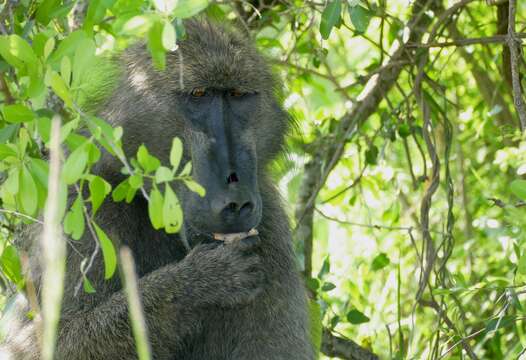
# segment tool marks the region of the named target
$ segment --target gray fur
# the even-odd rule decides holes
[[[183,62],[177,52],[168,55],[166,72],[154,70],[144,45],[136,46],[124,53],[120,60],[123,65],[122,78],[114,93],[104,106],[101,115],[113,124],[124,126],[124,147],[128,157],[134,154],[142,142],[166,164],[172,136],[181,136],[185,143],[185,161],[193,157],[185,141],[196,136],[185,128],[172,100],[173,91],[187,91],[197,86],[238,87],[261,94],[260,106],[252,111],[253,129],[246,135],[256,145],[258,184],[263,206],[258,238],[251,246],[243,242],[233,245],[198,244],[187,254],[178,235],[171,235],[152,229],[147,212],[147,202],[138,195],[131,205],[107,201],[100,209],[96,220],[118,247],[124,245],[130,246],[135,259],[146,320],[155,359],[202,360],[251,359],[313,360],[314,354],[310,339],[306,294],[296,268],[287,218],[281,206],[279,194],[266,173],[267,164],[280,152],[289,119],[279,104],[277,85],[265,61],[246,40],[235,34],[204,21],[194,21],[186,23],[188,38],[180,46]],[[62,319],[59,328],[57,359],[136,359],[134,341],[130,329],[126,302],[118,276],[104,281],[102,256],[98,257],[88,275],[97,291],[93,294],[81,293],[75,298],[74,288],[78,281],[81,256],[69,250],[67,262],[67,275]],[[18,343],[13,335],[6,349],[17,359],[36,359],[35,337],[24,335]],[[123,179],[118,162],[105,153],[99,167],[95,170],[115,186]],[[86,256],[93,251],[94,243],[88,232],[75,246]],[[21,239],[25,245],[32,244],[39,231],[38,227]],[[177,188],[178,194],[184,194],[184,188]],[[179,73],[180,67],[183,71],[182,85]]]

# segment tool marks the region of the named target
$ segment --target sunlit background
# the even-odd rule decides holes
[[[424,47],[428,40],[433,44],[464,38],[495,37],[499,23],[496,1],[469,1],[444,18],[440,16],[459,1],[437,1],[423,14],[429,22],[421,41],[408,46],[413,0],[341,0],[341,24],[333,27],[325,40],[319,26],[330,1],[270,1],[256,12],[253,1],[213,1],[206,10],[208,16],[230,21],[242,31],[248,31],[285,84],[280,91],[286,108],[294,119],[285,154],[272,167],[291,220],[294,244],[302,271],[307,256],[312,256],[312,273],[304,276],[314,305],[311,310],[334,336],[354,341],[384,359],[465,359],[464,340],[479,359],[522,359],[526,343],[525,320],[526,312],[525,198],[513,183],[526,175],[526,142],[520,134],[511,88],[505,77],[505,46],[501,40],[493,43]],[[312,252],[307,251],[297,223],[304,220],[300,195],[309,164],[320,164],[320,173],[329,166],[326,157],[336,143],[345,143],[344,151],[314,199]],[[403,67],[392,86],[381,92],[380,105],[342,141],[342,120],[373,93],[378,75],[388,73],[390,67]],[[135,38],[117,33],[127,27],[138,28],[140,24],[130,24],[123,14],[113,22],[111,8],[107,10],[108,24],[95,26],[97,54],[104,57],[126,48]],[[436,254],[427,285],[421,287],[425,258],[423,218],[429,216],[429,235]],[[516,31],[522,34],[526,27],[526,2],[518,1]],[[429,109],[431,148],[426,144],[422,103]],[[3,266],[4,296],[0,297],[0,305],[14,291]],[[391,63],[391,57],[403,45],[408,51],[402,62]],[[8,228],[2,228],[1,250],[12,239]],[[430,191],[436,164],[440,167],[436,192]],[[423,56],[428,56],[420,72],[418,65]],[[146,1],[144,7],[155,13],[155,7]],[[436,24],[436,32],[430,40],[431,30]],[[524,57],[520,68],[525,74]],[[438,163],[432,162],[436,151]],[[430,196],[427,211],[426,196]]]

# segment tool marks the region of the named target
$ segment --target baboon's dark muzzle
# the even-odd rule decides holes
[[[219,175],[216,171],[210,171],[205,174],[196,172],[194,176],[206,189],[206,194],[204,198],[195,198],[189,210],[191,212],[188,219],[199,231],[209,233],[227,233],[245,232],[257,226],[261,219],[261,198],[257,186],[257,182],[254,175],[250,174],[249,169],[245,168],[240,171],[231,171],[229,175],[223,174]],[[218,163],[209,164],[207,171],[217,167]]]
[[[207,116],[200,119],[204,125],[203,132],[207,135],[192,145],[192,162],[194,166],[193,176],[207,190],[204,198],[194,199],[189,210],[194,213],[188,219],[199,231],[213,233],[226,233],[245,232],[257,226],[261,218],[262,209],[257,179],[257,160],[254,142],[247,140],[251,137],[242,131],[234,114],[224,103],[220,96],[211,101],[211,107]]]
[[[216,194],[210,201],[210,209],[213,218],[217,219],[220,223],[216,232],[229,233],[247,231],[256,226],[259,221],[259,202],[255,195],[244,186],[235,184],[230,184],[228,189],[220,194]]]

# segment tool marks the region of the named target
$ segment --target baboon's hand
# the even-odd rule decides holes
[[[186,272],[191,280],[186,285],[192,288],[185,290],[192,297],[191,301],[194,306],[216,305],[228,307],[240,304],[246,304],[254,300],[263,290],[265,275],[260,256],[256,252],[260,240],[258,236],[252,236],[229,244],[219,243],[199,245],[184,259]]]

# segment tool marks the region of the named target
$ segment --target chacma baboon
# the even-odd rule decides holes
[[[155,70],[144,44],[134,46],[118,58],[122,71],[117,86],[99,113],[113,125],[124,127],[123,147],[128,156],[133,156],[142,143],[166,164],[173,137],[183,138],[185,161],[193,161],[193,178],[207,189],[204,199],[179,184],[177,190],[183,207],[185,219],[182,232],[173,236],[153,229],[148,218],[147,201],[138,195],[130,205],[106,201],[98,213],[97,221],[117,246],[127,245],[132,251],[135,259],[150,342],[155,359],[285,359],[314,359],[314,353],[310,338],[306,295],[296,268],[287,218],[280,204],[280,198],[266,170],[270,162],[281,150],[289,119],[279,102],[279,87],[262,56],[240,35],[203,20],[186,22],[187,37],[173,53],[168,54],[166,71]],[[104,281],[102,256],[98,257],[88,274],[97,292],[74,295],[82,256],[69,250],[62,319],[59,326],[57,359],[132,359],[136,357],[125,296],[118,276]],[[120,162],[105,152],[95,171],[115,186],[123,180]],[[211,234],[245,232],[255,227],[260,234],[231,244],[217,243]],[[14,341],[10,344],[18,358],[31,358],[37,346]],[[82,254],[91,254],[94,243],[87,232],[76,246]],[[184,236],[191,248],[188,252],[179,236]],[[29,236],[25,241],[34,242]]]

